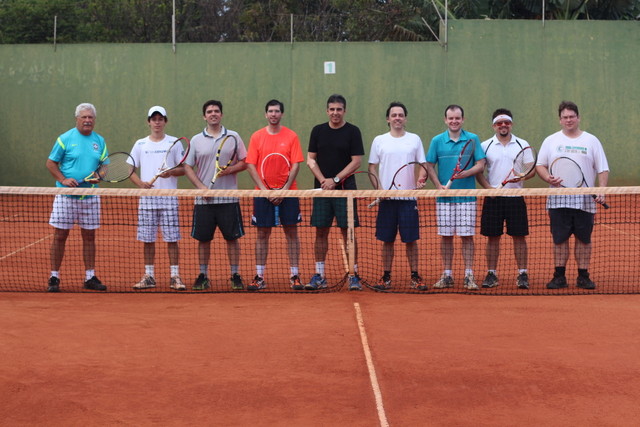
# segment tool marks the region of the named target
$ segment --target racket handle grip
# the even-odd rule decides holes
[[[600,204],[604,207],[602,208],[609,209],[609,205],[605,202],[601,203]],[[596,195],[592,195],[593,199],[596,200],[597,198],[597,196]]]
[[[453,178],[451,179],[446,183],[445,188],[446,189],[450,189],[451,186],[453,181]]]
[[[149,182],[150,185],[153,185],[156,180],[158,179],[159,175],[155,175]]]
[[[368,205],[368,208],[373,208],[373,207],[378,205],[380,202],[380,198],[376,198],[375,200]]]

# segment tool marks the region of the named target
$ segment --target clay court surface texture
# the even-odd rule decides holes
[[[521,296],[413,295],[344,291],[327,294],[59,294],[7,292],[0,294],[0,395],[0,425],[79,425],[364,426],[388,425],[401,426],[637,426],[640,400],[640,295]]]

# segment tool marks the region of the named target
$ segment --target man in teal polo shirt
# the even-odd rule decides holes
[[[467,141],[473,140],[475,144],[474,158],[467,168],[458,175],[451,185],[451,189],[475,189],[475,174],[483,172],[485,164],[485,155],[478,136],[461,128],[464,122],[464,109],[458,105],[449,105],[445,110],[444,120],[448,128],[445,132],[434,137],[431,142],[426,158],[428,171],[436,189],[445,189],[445,185],[451,177],[456,166],[459,154]],[[475,282],[473,271],[474,243],[476,212],[476,197],[438,197],[436,201],[436,208],[438,233],[441,237],[441,253],[444,270],[442,277],[433,287],[437,289],[454,287],[452,267],[454,251],[453,239],[456,234],[462,238],[462,254],[465,266],[464,287],[468,290],[477,290],[478,286]],[[435,164],[439,166],[436,174]]]
[[[58,137],[46,162],[46,167],[55,179],[57,187],[94,187],[97,181],[84,181],[82,180],[96,170],[100,161],[109,155],[103,137],[92,131],[95,125],[96,109],[92,104],[84,103],[77,106],[75,112],[76,126]],[[48,282],[48,292],[58,292],[60,284],[59,271],[63,260],[67,237],[76,222],[80,225],[83,244],[83,258],[85,265],[84,289],[105,291],[107,287],[95,276],[95,230],[100,226],[100,196],[65,196],[58,194],[55,198],[49,224],[55,228],[50,254],[51,268],[51,276]]]

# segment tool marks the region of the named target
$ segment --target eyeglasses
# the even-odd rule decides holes
[[[498,121],[500,122],[496,122],[495,125],[500,126],[508,126],[512,124],[511,122],[507,121]]]

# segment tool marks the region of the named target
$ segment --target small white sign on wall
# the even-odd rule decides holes
[[[336,68],[335,61],[325,61],[324,64],[324,73],[327,74],[335,74],[336,72]]]

